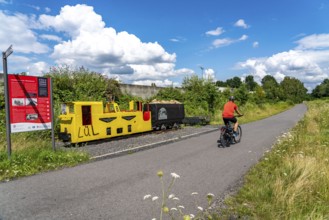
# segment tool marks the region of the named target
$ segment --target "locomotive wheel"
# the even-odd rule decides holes
[[[166,130],[167,129],[166,125],[162,124],[161,126],[161,130]]]

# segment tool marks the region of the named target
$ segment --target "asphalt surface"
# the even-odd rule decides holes
[[[165,183],[167,186],[171,178],[170,173],[176,173],[181,176],[175,181],[172,191],[179,199],[178,203],[185,207],[184,212],[196,214],[197,209],[191,195],[192,192],[198,192],[196,199],[199,206],[206,207],[206,201],[205,197],[207,193],[212,193],[217,197],[223,195],[240,181],[243,176],[263,155],[265,151],[269,150],[278,137],[293,127],[303,116],[307,109],[305,105],[301,104],[285,112],[263,120],[252,123],[242,125],[243,134],[241,143],[233,145],[228,148],[217,148],[218,132],[213,132],[181,140],[147,150],[86,164],[71,168],[45,173],[0,184],[0,220],[15,219],[101,219],[122,220],[159,218],[160,208],[160,201],[142,200],[146,194],[156,195],[161,198],[161,183],[156,174],[158,170],[163,170]]]

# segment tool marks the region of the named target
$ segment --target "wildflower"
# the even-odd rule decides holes
[[[201,211],[203,211],[203,208],[199,206],[197,208]]]
[[[161,178],[163,175],[163,171],[161,170],[157,172],[157,175]]]
[[[214,196],[214,194],[210,193],[208,193],[207,196],[208,203],[210,206],[210,202],[211,203]]]
[[[177,208],[174,207],[169,210],[176,211],[177,211]]]
[[[171,173],[171,176],[176,179],[179,178],[181,177],[179,175],[175,173]]]
[[[210,193],[208,193],[207,196],[207,198],[210,198],[214,197],[214,194]]]
[[[174,197],[173,200],[175,200],[179,201],[179,198],[178,197]]]
[[[152,201],[154,201],[158,199],[160,197],[154,196],[152,199]]]
[[[193,214],[190,214],[191,219],[195,217]]]
[[[198,195],[198,193],[196,192],[192,192],[191,195]]]
[[[178,208],[183,209],[185,209],[185,207],[181,205],[179,206],[178,207]]]
[[[143,199],[145,200],[151,197],[151,196],[152,195],[148,194],[146,195],[145,195]]]
[[[152,220],[156,220],[156,218],[152,218]]]
[[[183,220],[191,220],[191,217],[188,215],[184,215],[183,218]]]
[[[164,208],[163,206],[163,211],[164,213],[168,213],[169,211],[169,209],[166,205]]]
[[[170,199],[174,198],[176,196],[173,194],[171,194],[167,197]]]
[[[283,172],[284,176],[287,176],[287,173],[284,172],[284,174]]]

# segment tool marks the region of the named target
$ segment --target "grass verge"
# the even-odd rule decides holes
[[[269,153],[267,153],[263,158],[245,177],[245,184],[236,195],[226,200],[226,208],[219,211],[222,213],[220,219],[234,218],[253,219],[329,219],[329,100],[316,101],[308,102],[308,111],[303,120],[300,121],[296,127],[282,137]]]
[[[74,151],[63,151],[61,150],[53,151],[50,146],[40,146],[38,147],[32,147],[26,148],[13,152],[10,159],[8,159],[7,151],[0,151],[0,181],[8,181],[19,177],[28,176],[47,171],[59,169],[65,167],[70,167],[89,160],[89,156],[85,153]]]
[[[240,112],[244,114],[244,116],[240,118],[238,118],[239,123],[244,124],[242,123],[247,123],[263,119],[274,115],[282,112],[294,106],[294,105],[291,104],[287,102],[280,102],[276,103],[267,103],[259,105],[252,103],[248,103],[243,106],[238,106],[240,111]],[[222,116],[222,111],[218,111],[215,115],[214,120],[210,123],[213,124],[223,124]]]

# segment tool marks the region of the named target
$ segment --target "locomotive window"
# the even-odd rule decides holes
[[[82,124],[85,125],[90,125],[92,124],[91,111],[91,106],[82,106]]]
[[[111,104],[109,106],[109,112],[115,112],[114,106],[115,105]]]
[[[74,114],[74,104],[68,104],[69,112],[70,114]]]

